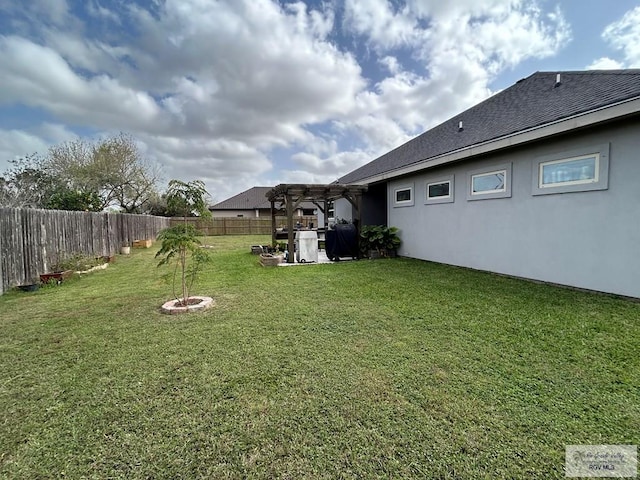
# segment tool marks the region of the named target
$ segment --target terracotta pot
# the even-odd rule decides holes
[[[59,284],[64,280],[69,278],[73,273],[72,269],[67,271],[55,272],[44,273],[39,275],[41,283],[46,284],[50,283],[50,282],[54,281]]]

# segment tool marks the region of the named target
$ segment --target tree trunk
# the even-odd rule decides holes
[[[188,295],[186,279],[186,249],[183,248],[180,253],[181,268],[182,272],[181,271],[182,290],[183,294],[182,301],[183,306],[188,306]]]

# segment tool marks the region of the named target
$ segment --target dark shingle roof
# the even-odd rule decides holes
[[[340,178],[339,183],[353,183],[447,153],[543,125],[640,96],[640,69],[630,70],[559,72],[537,72],[508,88],[361,167]],[[556,87],[556,76],[560,73],[560,84]],[[458,130],[459,121],[463,121],[463,131]]]
[[[265,195],[274,187],[262,186],[254,187],[247,190],[225,200],[210,207],[210,209],[219,209],[238,210],[257,209],[270,208],[270,204]]]
[[[271,191],[274,187],[262,186],[257,186],[249,189],[225,200],[209,207],[210,210],[244,210],[267,209],[271,207],[270,201],[267,199],[266,194]],[[316,207],[312,202],[301,202],[299,207],[302,208],[315,209]]]

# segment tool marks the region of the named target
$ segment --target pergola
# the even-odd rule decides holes
[[[354,223],[359,237],[362,199],[362,194],[367,191],[367,185],[329,184],[279,184],[268,192],[266,196],[271,203],[272,231],[272,244],[276,243],[276,212],[284,209],[287,217],[288,251],[291,252],[288,258],[288,263],[294,263],[294,226],[293,215],[295,210],[302,202],[307,201],[317,206],[324,213],[324,228],[328,228],[328,220],[327,215],[329,202],[342,198],[346,199],[353,205],[355,213]],[[276,209],[276,203],[281,204]]]

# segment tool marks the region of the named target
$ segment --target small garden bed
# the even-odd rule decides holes
[[[260,262],[262,266],[276,266],[283,262],[284,258],[284,255],[280,255],[267,253],[262,253],[264,254],[260,254]]]

